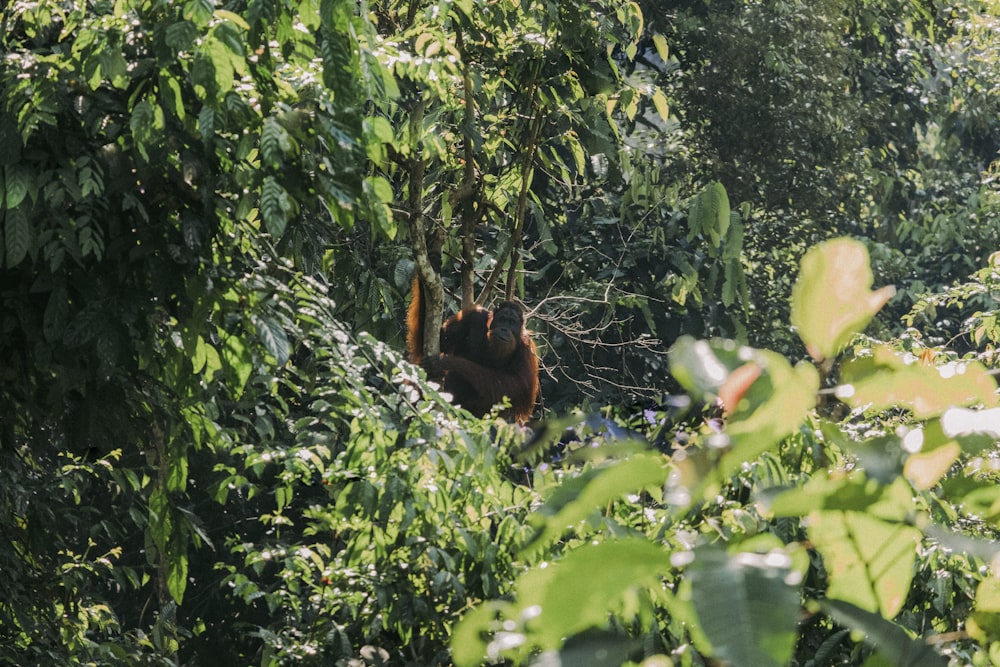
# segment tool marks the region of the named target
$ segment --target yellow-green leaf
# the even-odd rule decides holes
[[[669,118],[669,108],[666,97],[661,89],[657,89],[652,96],[652,100],[657,112],[663,121],[667,122]]]
[[[791,307],[791,322],[797,329],[810,355],[818,361],[834,358],[854,335],[864,330],[874,316],[894,294],[894,288],[890,286],[871,291],[874,280],[867,250],[859,241],[843,238],[825,242],[811,249],[803,258],[800,274],[793,288]]]
[[[829,576],[828,597],[847,602],[867,611],[879,613],[883,618],[891,620],[899,613],[909,591],[913,575],[917,547],[921,538],[921,532],[912,526],[880,520],[865,513],[853,512],[820,511],[809,515],[809,537],[820,553]]]
[[[652,37],[653,43],[658,54],[661,60],[665,63],[667,62],[669,53],[666,39],[662,34],[656,33]]]
[[[996,406],[996,383],[985,368],[977,362],[954,362],[938,367],[928,365],[905,358],[888,347],[880,346],[874,349],[871,356],[853,360],[845,364],[841,379],[843,383],[838,390],[838,398],[854,408],[869,407],[876,409],[895,407],[909,408],[917,419],[926,419],[940,415],[952,407],[978,404]]]

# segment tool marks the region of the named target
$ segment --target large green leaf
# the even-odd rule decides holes
[[[715,397],[721,398],[727,413],[725,430],[716,444],[726,449],[718,472],[725,476],[738,469],[740,465],[755,458],[798,429],[808,412],[814,407],[819,384],[818,372],[810,363],[801,363],[793,367],[783,355],[765,350],[758,350],[727,340],[702,341],[685,336],[676,341],[669,354],[671,373],[686,390],[699,400],[711,400]]]
[[[452,659],[457,667],[475,667],[482,664],[489,648],[491,629],[498,624],[498,618],[502,618],[512,613],[513,606],[510,602],[496,601],[486,601],[465,614],[455,626],[451,636]],[[517,634],[512,639],[517,642],[523,642],[524,634]]]
[[[533,609],[530,626],[533,643],[544,649],[557,648],[569,637],[591,628],[605,627],[609,613],[617,609],[628,594],[638,588],[657,586],[660,578],[670,569],[669,554],[660,547],[644,539],[624,539],[604,542],[579,548],[547,567],[533,570],[520,579],[516,588],[518,601],[522,609]]]
[[[1000,634],[1000,580],[995,577],[990,577],[980,582],[976,592],[975,609],[969,620],[968,629],[972,636],[982,642],[996,641]]]
[[[788,436],[796,432],[809,412],[815,405],[819,382],[818,371],[809,363],[800,363],[792,367],[784,357],[773,352],[760,351],[759,355],[768,385],[757,380],[746,393],[752,412],[748,412],[741,403],[729,417],[725,432],[729,436],[730,449],[723,458],[721,467],[723,475],[735,472],[743,463],[753,460]],[[757,387],[767,390],[766,398],[754,410],[754,402],[762,399],[753,393]]]
[[[873,278],[867,250],[860,242],[849,239],[837,239],[820,244],[808,251],[802,261],[800,274],[793,287],[791,307],[791,322],[797,329],[811,356],[818,361],[834,358],[856,333],[862,332],[874,316],[894,294],[894,287],[885,287],[872,291]]]
[[[538,524],[538,531],[525,549],[529,553],[540,550],[595,512],[606,507],[608,503],[625,495],[649,488],[661,488],[665,482],[669,473],[668,459],[660,453],[646,452],[599,467],[591,468],[575,477],[567,477],[540,509],[532,515],[532,522]]]
[[[850,604],[837,600],[824,600],[820,605],[832,618],[840,624],[865,633],[867,641],[876,646],[880,654],[896,667],[945,667],[950,663],[927,643],[918,639],[914,639],[901,627],[892,623],[877,615]]]
[[[917,547],[921,538],[921,532],[912,526],[882,520],[868,514],[858,512],[818,511],[809,515],[809,536],[822,556],[829,576],[828,597],[847,602],[869,612],[880,613],[885,619],[892,619],[899,613],[908,594],[913,575]]]
[[[996,383],[985,368],[978,362],[956,362],[939,367],[925,365],[915,360],[910,360],[883,345],[875,348],[870,356],[852,360],[845,364],[841,378],[842,384],[838,391],[838,397],[853,408],[870,407],[876,409],[903,407],[910,408],[917,419],[926,419],[940,415],[952,407],[974,404],[996,405]]]
[[[752,665],[756,667],[781,667],[788,664],[795,646],[797,622],[800,611],[800,573],[791,569],[790,559],[777,552],[769,554],[742,553],[730,555],[717,547],[697,548],[694,562],[684,571],[691,584],[691,599],[704,635],[711,643],[716,656],[733,665]]]
[[[730,205],[727,192],[722,184],[718,182],[711,182],[696,196],[688,217],[689,229],[688,239],[693,239],[696,235],[701,234],[710,240],[713,246],[718,247],[726,237],[727,230],[730,223]]]
[[[768,504],[769,510],[776,516],[805,516],[817,510],[829,510],[854,511],[871,513],[879,511],[879,506],[897,508],[900,499],[895,497],[900,487],[882,485],[858,473],[851,476],[829,477],[825,475],[817,475],[809,480],[804,485],[781,491]]]

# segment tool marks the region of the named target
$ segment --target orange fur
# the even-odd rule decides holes
[[[407,315],[407,342],[410,360],[423,365],[431,378],[441,381],[443,388],[454,396],[454,402],[477,415],[483,416],[506,396],[512,405],[502,413],[503,417],[523,423],[531,417],[539,392],[537,348],[523,325],[523,315],[519,307],[507,301],[492,311],[479,308],[460,311],[445,321],[441,330],[440,354],[434,358],[423,358],[423,331],[424,315],[419,280],[414,277],[413,292]]]

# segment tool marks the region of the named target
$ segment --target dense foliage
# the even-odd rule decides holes
[[[3,664],[314,665],[561,664],[584,665],[982,665],[1000,663],[1000,587],[997,583],[996,382],[998,259],[996,9],[989,3],[668,1],[472,0],[346,2],[342,0],[24,0],[0,8],[0,659]],[[411,276],[437,254],[448,297],[487,300],[498,291],[525,301],[543,360],[543,402],[530,429],[460,412],[402,356],[401,320]]]

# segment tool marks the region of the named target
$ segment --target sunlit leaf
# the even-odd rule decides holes
[[[559,647],[565,639],[588,629],[605,626],[608,620],[608,611],[617,607],[628,592],[634,589],[658,585],[659,578],[670,569],[669,554],[660,547],[645,539],[620,539],[580,547],[544,569],[533,570],[518,580],[516,598],[521,608],[537,610],[531,622],[532,640],[543,649]]]
[[[516,614],[515,605],[502,601],[487,601],[466,613],[456,625],[451,637],[452,657],[456,667],[476,667],[483,664],[490,644],[504,644],[515,647],[522,645],[526,640],[524,633],[498,631],[504,617],[510,618]]]
[[[663,62],[666,63],[668,59],[668,45],[665,37],[661,33],[656,33],[652,35],[652,40],[658,55]]]
[[[188,570],[188,558],[186,553],[173,554],[168,563],[167,582],[167,588],[173,599],[177,604],[181,604],[187,586]]]
[[[668,458],[658,453],[648,452],[631,456],[627,459],[588,469],[576,476],[568,477],[556,488],[555,492],[531,518],[539,530],[525,549],[530,550],[541,549],[598,510],[604,508],[608,503],[629,493],[634,493],[651,487],[658,488],[663,486],[669,473]]]
[[[956,503],[960,503],[964,511],[969,514],[977,517],[981,520],[995,526],[1000,526],[1000,487],[992,479],[981,479],[965,476],[946,478],[941,483],[946,497]]]
[[[740,402],[751,386],[762,374],[762,368],[754,362],[750,362],[732,371],[719,388],[718,395],[724,411],[728,413],[734,412],[739,406]]]
[[[789,435],[797,431],[808,413],[815,405],[819,382],[819,375],[815,368],[807,363],[801,363],[793,367],[780,355],[769,352],[759,352],[757,359],[767,375],[755,381],[743,395],[748,398],[735,407],[735,411],[728,419],[724,432],[730,442],[730,449],[722,459],[720,470],[723,475],[733,472],[746,462],[753,460]]]
[[[669,108],[666,97],[660,88],[653,93],[652,99],[655,109],[664,123],[669,121]]]
[[[872,480],[859,479],[858,475],[851,477],[818,475],[808,480],[804,485],[781,491],[765,503],[768,510],[776,516],[805,516],[816,510],[850,510],[863,512],[884,500],[888,488]]]
[[[726,237],[730,220],[730,205],[727,192],[722,184],[718,182],[711,182],[696,196],[693,203],[688,216],[689,233],[687,238],[692,239],[697,235],[701,234],[708,238],[713,246],[718,247]]]
[[[186,453],[182,451],[174,454],[170,457],[166,482],[168,492],[182,492],[185,490],[188,477],[188,461]]]
[[[911,409],[916,419],[926,419],[940,415],[952,407],[975,404],[996,405],[996,382],[979,362],[954,362],[940,367],[928,366],[911,361],[888,347],[880,346],[875,348],[870,356],[852,360],[844,364],[841,380],[843,384],[838,390],[838,398],[854,408],[870,407],[874,409],[883,409],[891,407],[905,407]],[[993,417],[989,416],[975,421],[979,427]]]
[[[884,521],[865,513],[820,511],[809,515],[809,536],[822,556],[829,576],[828,597],[846,602],[873,613],[877,612],[887,619],[892,619],[899,613],[908,594],[913,576],[917,545],[922,537],[919,530],[907,524]]]
[[[733,341],[711,343],[688,336],[680,336],[670,349],[669,356],[671,374],[683,386],[685,390],[698,400],[705,400],[717,395],[732,370],[750,361],[752,354],[749,348],[739,348]]]
[[[720,474],[727,475],[743,463],[752,460],[797,429],[808,412],[814,407],[819,383],[818,371],[808,363],[801,363],[794,367],[780,354],[739,345],[728,340],[702,341],[686,336],[677,340],[669,353],[670,369],[675,379],[696,399],[710,401],[714,396],[725,397],[728,415],[723,435],[728,450],[720,466]]]
[[[214,8],[212,0],[185,0],[182,17],[202,27],[208,24],[212,17]]]
[[[808,251],[802,261],[800,274],[793,287],[791,307],[791,322],[797,329],[810,355],[817,360],[834,358],[856,333],[862,332],[874,316],[894,294],[894,287],[884,287],[872,292],[873,276],[869,263],[868,251],[862,243],[849,239],[837,239],[817,245]]]
[[[249,350],[238,335],[230,335],[223,338],[223,344],[220,350],[220,355],[226,368],[233,373],[235,382],[233,386],[233,391],[237,396],[241,395],[253,370],[252,358]]]
[[[982,642],[996,641],[1000,634],[1000,578],[993,576],[981,581],[976,591],[975,608],[968,621],[968,631],[971,636]]]
[[[961,454],[961,447],[956,440],[946,445],[927,452],[913,454],[908,457],[904,465],[904,474],[913,484],[917,490],[927,490],[933,488],[937,483],[948,471]]]

